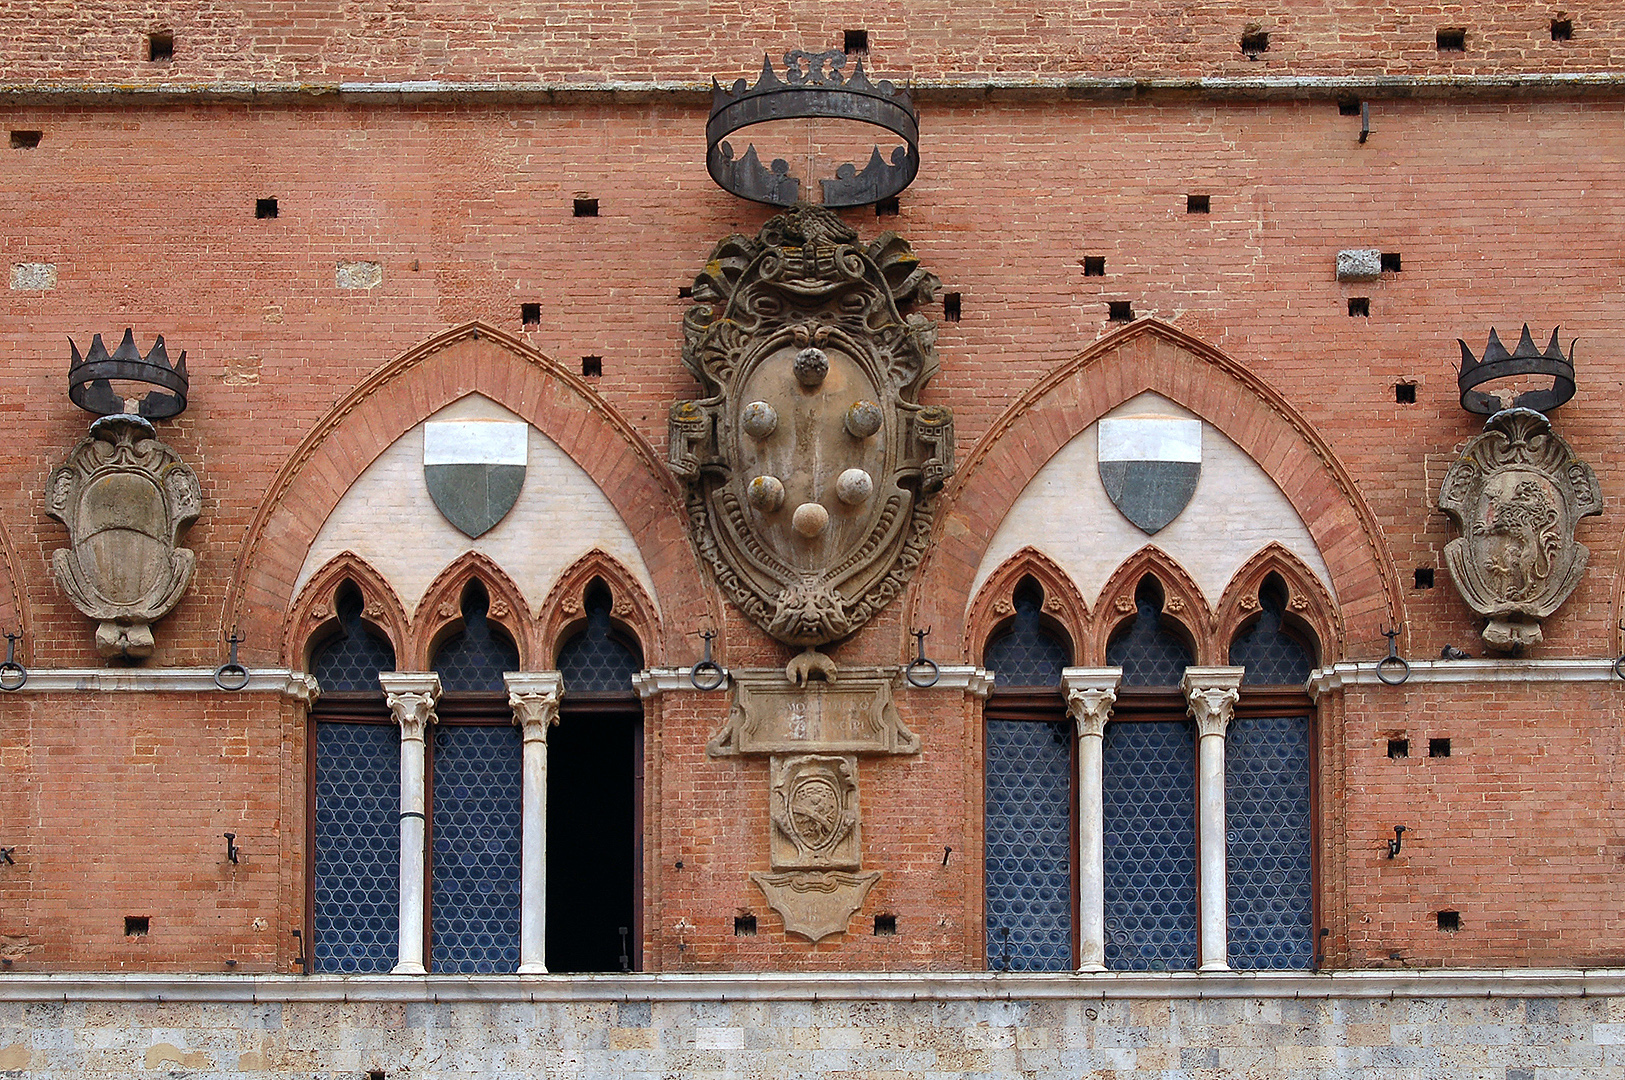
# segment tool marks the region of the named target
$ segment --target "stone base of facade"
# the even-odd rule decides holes
[[[0,976],[0,1074],[54,1080],[142,1076],[313,1077],[658,1077],[979,1077],[1042,1080],[1088,1076],[1408,1077],[1453,1078],[1625,1077],[1625,970],[1599,971],[1370,972],[1307,974],[1004,976],[990,974],[518,977]]]

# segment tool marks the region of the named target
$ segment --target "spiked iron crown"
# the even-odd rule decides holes
[[[707,130],[707,167],[712,178],[728,192],[749,200],[787,208],[801,201],[801,181],[789,174],[789,165],[780,158],[764,167],[752,144],[739,159],[725,137],[747,126],[776,120],[831,119],[856,121],[889,130],[906,144],[893,150],[889,164],[876,145],[862,170],[852,163],[841,164],[834,177],[820,180],[823,206],[833,208],[869,205],[898,194],[911,183],[920,169],[918,115],[907,92],[885,79],[875,84],[866,76],[860,57],[849,76],[841,75],[848,57],[840,50],[814,54],[795,50],[785,53],[785,77],[781,79],[766,56],[758,82],[750,87],[743,78],[725,90],[713,77],[713,100]]]
[[[1518,346],[1509,354],[1492,327],[1482,358],[1475,358],[1464,340],[1458,339],[1462,354],[1462,364],[1458,376],[1461,404],[1464,409],[1482,415],[1491,415],[1501,411],[1504,406],[1499,396],[1474,389],[1484,384],[1521,375],[1550,376],[1554,381],[1550,388],[1526,391],[1517,395],[1509,407],[1530,409],[1545,414],[1567,402],[1576,392],[1573,362],[1573,343],[1567,356],[1563,352],[1556,327],[1545,351],[1540,351],[1532,339],[1529,328],[1525,323]]]
[[[100,416],[134,412],[149,420],[171,418],[185,410],[189,383],[184,350],[175,366],[171,366],[162,336],[158,336],[146,357],[141,356],[133,340],[132,330],[128,327],[118,348],[110,356],[99,333],[95,335],[87,354],[82,356],[71,339],[69,399],[79,407]],[[127,401],[113,390],[113,381],[146,383],[154,388],[137,402]]]

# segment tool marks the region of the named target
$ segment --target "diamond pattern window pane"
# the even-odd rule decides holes
[[[1190,649],[1180,637],[1161,625],[1161,597],[1155,587],[1145,583],[1136,592],[1137,614],[1128,632],[1119,635],[1108,644],[1107,661],[1109,665],[1123,667],[1122,686],[1178,686],[1186,668],[1194,662]]]
[[[1042,591],[1034,584],[1026,580],[1016,589],[1013,599],[1015,614],[1010,628],[989,643],[984,653],[984,666],[994,672],[1000,688],[1025,687],[1050,687],[1060,684],[1062,670],[1069,662],[1070,650],[1067,644],[1041,625]]]
[[[1148,971],[1185,970],[1196,966],[1196,920],[1195,738],[1186,721],[1114,722],[1107,726],[1104,747],[1104,818],[1106,962],[1111,969]]]
[[[316,772],[314,971],[348,974],[389,971],[395,964],[398,950],[399,812],[399,735],[396,726],[325,722],[317,723]]]
[[[1282,625],[1286,598],[1283,590],[1267,587],[1260,592],[1261,613],[1255,622],[1232,642],[1229,652],[1229,664],[1246,668],[1243,683],[1253,685],[1304,685],[1314,667],[1310,651],[1297,639],[1284,631]]]
[[[446,640],[435,655],[430,668],[440,675],[443,691],[504,691],[503,673],[520,670],[518,650],[506,633],[488,622],[489,597],[478,585],[469,588],[463,599],[464,628]]]
[[[387,640],[367,629],[362,621],[363,600],[358,590],[347,581],[339,589],[336,605],[340,629],[338,634],[323,645],[312,659],[311,672],[324,692],[353,691],[381,692],[377,673],[396,669],[394,649]]]
[[[1314,946],[1312,925],[1308,718],[1303,716],[1282,718],[1239,718],[1230,724],[1226,738],[1226,762],[1228,930],[1230,964],[1239,969],[1305,969],[1311,966]]]
[[[643,667],[641,651],[629,647],[612,632],[611,617],[612,599],[608,589],[596,584],[586,594],[587,625],[561,648],[557,662],[565,690],[578,692],[630,691],[632,676]]]
[[[1069,971],[1075,966],[1072,953],[1071,820],[1073,766],[1069,724],[991,720],[987,724],[986,811],[986,910],[988,966],[994,970],[1027,971]]]
[[[519,964],[522,742],[517,726],[456,725],[440,724],[434,728],[433,788],[432,959],[434,972],[479,973],[514,972]]]

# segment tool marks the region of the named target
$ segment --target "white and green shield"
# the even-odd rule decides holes
[[[513,507],[524,484],[528,454],[528,426],[523,423],[485,420],[431,421],[424,424],[424,473],[428,490],[435,505],[452,524],[470,537],[478,537],[493,528]]]
[[[1098,470],[1107,495],[1127,519],[1147,534],[1155,534],[1180,514],[1195,492],[1201,468],[1201,421],[1178,417],[1134,416],[1102,419],[1098,426]]]

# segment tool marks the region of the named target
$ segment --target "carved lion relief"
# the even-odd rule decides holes
[[[64,463],[52,472],[47,485],[46,514],[68,526],[71,546],[52,555],[57,583],[81,612],[98,622],[96,644],[103,657],[145,658],[155,646],[151,623],[173,610],[190,582],[195,564],[194,552],[178,546],[181,534],[200,515],[202,490],[194,473],[169,446],[155,439],[152,425],[137,415],[119,414],[98,419]]]
[[[953,417],[947,408],[918,405],[918,392],[937,370],[933,324],[907,307],[930,301],[939,280],[922,269],[906,243],[888,232],[866,246],[835,216],[819,207],[799,206],[769,220],[756,238],[734,235],[719,243],[694,288],[695,305],[685,316],[684,362],[709,395],[673,406],[669,465],[687,487],[691,537],[734,604],[775,639],[810,650],[849,635],[900,592],[925,551],[932,523],[933,497],[954,469]],[[798,682],[829,663],[816,654],[800,667]]]
[[[1490,418],[1483,433],[1470,441],[1445,476],[1438,504],[1463,534],[1446,545],[1445,558],[1456,587],[1470,608],[1488,620],[1481,637],[1491,648],[1516,652],[1541,641],[1541,621],[1558,608],[1578,584],[1588,562],[1589,550],[1573,538],[1579,518],[1602,513],[1602,498],[1595,474],[1552,429],[1546,416],[1533,410],[1517,408],[1501,411]]]

